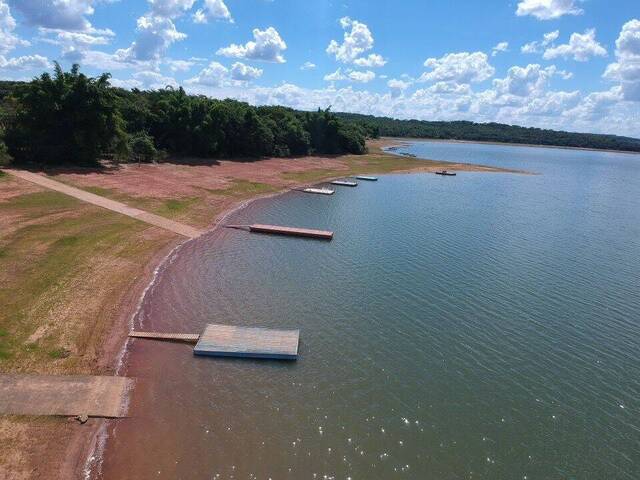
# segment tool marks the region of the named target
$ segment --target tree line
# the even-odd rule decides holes
[[[80,72],[78,64],[66,72],[56,63],[53,75],[44,73],[30,82],[0,82],[0,132],[4,144],[0,146],[14,161],[53,165],[70,164],[92,165],[107,157],[120,161],[150,161],[162,154],[210,158],[221,157],[229,158],[278,156],[282,157],[315,154],[361,154],[365,152],[366,129],[357,123],[343,121],[328,109],[315,112],[301,112],[278,106],[254,106],[235,100],[218,100],[199,95],[189,95],[181,88],[166,88],[152,91],[128,90],[113,87],[109,81],[110,75],[106,73],[96,77],[89,77]]]
[[[577,133],[536,128],[531,128],[495,123],[476,123],[468,121],[437,121],[403,120],[365,115],[342,113],[337,113],[338,117],[343,120],[360,125],[371,135],[395,137],[496,142],[553,146],[559,146],[626,151],[640,151],[640,139],[613,135]]]

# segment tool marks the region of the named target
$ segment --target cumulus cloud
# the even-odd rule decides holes
[[[555,66],[544,68],[537,64],[530,64],[525,67],[514,66],[509,69],[505,78],[499,79],[494,79],[493,84],[495,89],[498,94],[506,94],[524,97],[542,92],[548,84],[549,80],[556,72]]]
[[[325,75],[323,79],[326,81],[331,82],[346,80],[347,80],[348,76],[344,75],[341,68],[338,68],[335,72]]]
[[[183,60],[179,60],[167,59],[164,63],[169,66],[170,70],[173,72],[183,71],[181,72],[189,71],[192,67],[198,63],[196,59]]]
[[[248,81],[253,80],[258,78],[263,75],[263,70],[255,67],[248,66],[240,62],[237,62],[232,65],[231,70],[231,78],[235,80],[242,81]]]
[[[387,85],[391,90],[395,91],[399,91],[401,92],[406,90],[411,87],[412,83],[412,82],[394,78],[387,81]]]
[[[461,52],[459,53],[449,53],[438,59],[434,58],[429,58],[424,62],[424,66],[432,70],[422,74],[419,81],[453,81],[459,83],[463,83],[480,82],[491,78],[496,70],[488,63],[488,56],[482,52],[467,53],[469,52]]]
[[[19,70],[44,69],[48,68],[50,64],[47,58],[37,54],[35,55],[21,56],[7,59],[3,56],[0,55],[0,70]]]
[[[5,54],[19,46],[28,46],[29,42],[21,39],[13,33],[16,27],[16,23],[15,20],[11,14],[9,6],[2,0],[0,0],[0,54]]]
[[[558,38],[560,34],[559,30],[558,30],[543,34],[543,41],[534,41],[526,44],[521,47],[521,53],[541,53],[547,46],[552,44]]]
[[[193,7],[195,0],[148,0],[153,15],[162,17],[175,18],[180,16]]]
[[[500,42],[492,48],[492,56],[495,56],[494,57],[499,53],[508,51],[509,43],[505,41],[501,42]]]
[[[195,23],[206,23],[215,20],[225,20],[231,23],[235,23],[228,8],[223,0],[204,0],[204,8],[199,9],[194,13],[193,19]]]
[[[543,54],[543,58],[548,59],[554,59],[560,57],[572,57],[575,61],[586,62],[590,57],[597,56],[607,56],[607,51],[595,38],[596,33],[594,29],[588,29],[583,34],[573,33],[570,38],[569,43],[547,48]]]
[[[376,75],[373,71],[364,71],[366,72],[358,71],[351,71],[347,74],[349,79],[355,82],[363,83],[367,83],[375,79]]]
[[[232,44],[227,47],[221,48],[215,53],[228,57],[243,58],[278,63],[285,63],[285,59],[283,53],[288,47],[275,28],[270,27],[265,30],[253,29],[254,41],[249,41],[244,45]]]
[[[374,39],[370,30],[367,25],[351,18],[347,17],[340,18],[340,24],[345,31],[342,44],[332,39],[326,51],[329,55],[333,55],[336,60],[346,64],[354,64],[361,67],[370,68],[375,68],[384,66],[387,62],[381,55],[372,53],[364,57],[360,57],[366,52],[372,49],[374,44]]]
[[[625,100],[634,101],[640,101],[640,20],[633,19],[623,25],[622,29],[616,42],[616,62],[607,66],[603,78],[620,83],[620,90]]]
[[[144,15],[137,19],[136,40],[126,49],[117,50],[116,55],[129,60],[138,61],[157,61],[174,42],[182,40],[186,38],[186,34],[178,31],[175,26],[172,20],[166,17],[150,15]]]
[[[533,16],[540,20],[549,20],[558,18],[564,15],[580,15],[585,12],[577,6],[575,0],[523,0],[518,3],[516,14],[519,16]]]
[[[89,30],[93,27],[87,17],[93,15],[95,0],[54,0],[50,1],[34,0],[10,0],[12,7],[21,12],[27,24],[32,26],[74,31],[85,31]]]
[[[375,54],[371,54],[366,57],[356,58],[353,62],[354,64],[360,67],[372,68],[376,68],[384,66],[387,62],[381,55]]]
[[[312,70],[316,69],[317,66],[314,63],[307,61],[299,68],[302,70]]]

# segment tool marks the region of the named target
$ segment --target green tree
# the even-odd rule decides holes
[[[117,138],[124,135],[123,122],[117,107],[116,97],[109,84],[110,75],[105,73],[95,78],[90,78],[79,72],[79,65],[74,65],[70,72],[64,72],[56,62],[53,77],[46,73],[35,79],[16,92],[17,110],[14,119],[7,127],[5,140],[10,153],[18,162],[30,161],[45,164],[72,163],[86,165],[97,163],[103,153],[110,151],[117,142]]]

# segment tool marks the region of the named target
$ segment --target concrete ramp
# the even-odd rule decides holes
[[[127,416],[125,399],[127,391],[133,386],[133,379],[123,377],[101,376],[57,376],[35,375],[18,375],[8,374],[0,376],[0,414],[9,415],[31,415],[74,416],[86,414],[91,417],[119,418]]]

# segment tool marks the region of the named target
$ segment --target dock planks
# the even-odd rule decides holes
[[[118,418],[125,417],[127,413],[125,395],[133,385],[133,379],[124,377],[104,376],[78,376],[72,375],[66,376],[11,374],[0,375],[0,414],[12,415],[76,416],[85,414],[91,417]]]
[[[200,334],[174,333],[147,332],[139,331],[133,331],[129,333],[129,337],[135,338],[156,340],[160,340],[178,342],[191,343],[195,343],[199,340]]]
[[[335,192],[335,190],[324,188],[314,188],[310,187],[308,188],[304,188],[299,191],[301,191],[305,193],[317,194],[326,195],[333,195]]]
[[[354,181],[344,180],[336,180],[329,182],[333,185],[342,186],[353,187],[357,187],[358,183]]]
[[[252,358],[296,360],[298,354],[299,336],[299,330],[284,330],[259,327],[244,327],[213,324],[208,324],[194,349],[194,355],[213,356],[222,356]]]
[[[255,224],[251,225],[226,225],[225,228],[247,229],[251,232],[260,233],[280,235],[313,238],[325,240],[332,240],[334,233],[330,231],[311,229],[292,227],[273,225],[259,224]]]

